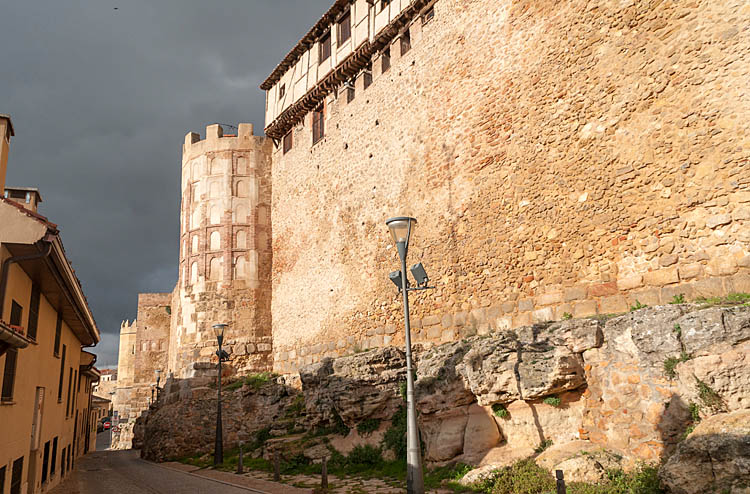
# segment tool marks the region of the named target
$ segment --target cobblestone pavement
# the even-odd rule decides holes
[[[190,494],[205,493],[244,494],[251,493],[264,494],[309,493],[310,489],[298,489],[288,486],[276,485],[273,491],[252,488],[244,482],[238,486],[227,484],[224,478],[211,479],[185,472],[167,468],[141,460],[136,450],[124,451],[98,451],[85,456],[78,461],[77,468],[61,485],[49,492],[53,494]]]

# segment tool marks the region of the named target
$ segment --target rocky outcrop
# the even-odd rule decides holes
[[[544,468],[564,470],[569,481],[597,482],[603,479],[609,469],[668,459],[661,478],[678,493],[699,492],[708,485],[732,490],[738,485],[731,476],[743,479],[749,463],[748,427],[750,408],[750,307],[703,308],[685,304],[641,309],[609,320],[592,318],[533,325],[515,331],[476,336],[426,349],[415,349],[417,407],[426,461],[439,464],[461,461],[481,466],[476,479],[493,468],[533,454]],[[301,393],[280,379],[261,386],[245,386],[225,398],[225,441],[229,446],[265,428],[271,438],[257,455],[292,454],[318,461],[332,447],[345,453],[358,444],[379,444],[404,406],[405,356],[399,348],[384,348],[308,365],[300,370]],[[215,418],[215,390],[209,377],[169,384],[157,407],[144,416],[135,431],[144,436],[143,456],[164,460],[184,451],[210,452]],[[330,435],[325,440],[300,434],[311,431]],[[682,441],[690,426],[696,430]]]
[[[700,494],[711,492],[745,493],[750,485],[750,410],[745,409],[726,414],[715,415],[702,421],[669,459],[660,472],[661,481],[673,494]]]
[[[335,359],[329,358],[301,369],[300,376],[304,393],[309,427],[318,427],[335,424],[338,416],[350,428],[365,419],[389,419],[397,410],[400,402],[399,387],[400,382],[405,381],[405,356],[403,352],[392,347],[359,353],[352,356]]]

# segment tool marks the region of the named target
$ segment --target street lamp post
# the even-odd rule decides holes
[[[159,398],[159,394],[160,388],[159,388],[161,372],[162,372],[161,369],[157,369],[153,372],[155,373],[156,381],[156,387],[155,385],[156,393],[156,402],[158,402]],[[153,400],[153,395],[152,397],[152,402]]]
[[[414,386],[414,378],[412,364],[411,341],[408,292],[410,291],[406,268],[406,261],[410,236],[413,228],[416,224],[416,219],[408,217],[396,217],[386,221],[397,247],[401,263],[400,279],[399,281],[397,273],[391,273],[390,278],[396,285],[400,280],[400,288],[403,293],[407,378],[407,494],[424,494],[424,486],[419,437],[417,425]],[[425,286],[427,281],[425,276],[424,282]],[[422,285],[419,279],[417,285]]]
[[[225,353],[222,348],[224,334],[227,324],[215,324],[213,328],[217,337],[218,349],[216,353],[218,357],[218,363],[217,367],[218,375],[218,385],[217,416],[215,442],[214,465],[219,465],[223,463],[223,442],[222,419],[221,385],[222,383],[222,363]]]

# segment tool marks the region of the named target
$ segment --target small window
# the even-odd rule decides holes
[[[66,416],[67,418],[70,414],[71,396],[73,381],[73,369],[71,366],[69,369],[69,378],[67,391],[66,408]]]
[[[31,339],[36,340],[38,327],[39,316],[40,300],[41,296],[39,287],[35,282],[32,286],[32,288],[29,309],[29,314],[27,330],[27,334]]]
[[[432,20],[434,17],[435,12],[434,11],[434,6],[431,6],[426,10],[422,16],[422,23],[425,24]]]
[[[319,63],[321,63],[328,59],[331,55],[331,32],[327,31],[320,39],[319,44]]]
[[[285,84],[282,84],[279,89],[279,100],[280,100],[285,97],[285,93],[286,87],[285,89]]]
[[[57,313],[57,319],[55,331],[54,348],[54,355],[59,357],[60,345],[61,341],[62,319],[62,313]]]
[[[410,30],[409,32],[408,28],[400,37],[400,52],[402,56],[408,52],[411,48]]]
[[[285,154],[291,150],[293,146],[293,130],[290,130],[283,138],[283,154]]]
[[[351,10],[349,9],[342,15],[338,22],[338,46],[341,46],[347,41],[351,38]]]
[[[23,310],[21,305],[14,300],[12,300],[11,309],[10,321],[10,325],[15,326],[21,326],[22,320]]]
[[[14,461],[12,465],[12,471],[10,487],[10,494],[21,494],[21,492],[23,481],[23,469],[24,457],[22,456]]]
[[[313,145],[320,141],[324,137],[325,133],[324,112],[324,107],[322,104],[318,109],[314,110],[312,114],[313,126]]]
[[[62,400],[62,394],[64,379],[64,375],[66,355],[66,345],[62,345],[62,353],[60,371],[59,378],[58,393],[57,400],[60,404]],[[54,471],[54,465],[52,469]]]
[[[49,469],[50,449],[50,445],[51,447],[50,441],[47,441],[44,446],[42,469],[42,475],[41,480],[43,485],[47,482]]]
[[[14,389],[16,370],[17,358],[18,350],[15,348],[9,348],[5,354],[5,362],[3,376],[1,401],[7,402],[12,401]]]
[[[388,48],[382,52],[381,57],[381,72],[383,73],[387,72],[390,68],[391,64],[390,55],[390,47]]]
[[[356,91],[354,86],[354,82],[355,81],[351,80],[346,84],[346,93],[347,103],[351,103],[355,98],[356,94]]]
[[[53,438],[53,443],[51,457],[50,473],[50,477],[54,477],[56,470],[57,459],[58,447],[58,437]]]
[[[368,64],[363,73],[363,83],[364,89],[367,89],[372,83],[372,63]]]
[[[380,11],[381,11],[388,7],[391,2],[391,0],[381,0],[380,5]]]

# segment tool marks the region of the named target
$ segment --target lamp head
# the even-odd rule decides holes
[[[408,246],[411,234],[417,223],[417,219],[410,217],[405,217],[396,217],[388,219],[386,223],[396,244],[403,243]]]
[[[423,263],[417,263],[410,268],[411,273],[416,281],[418,286],[422,286],[428,284],[429,278],[422,264]]]
[[[394,271],[389,274],[390,279],[398,288],[400,291],[402,288],[402,281],[401,272],[399,271]]]
[[[224,334],[225,330],[228,325],[226,324],[220,323],[222,324],[217,324],[213,325],[213,327],[215,334],[220,345],[223,343]]]

